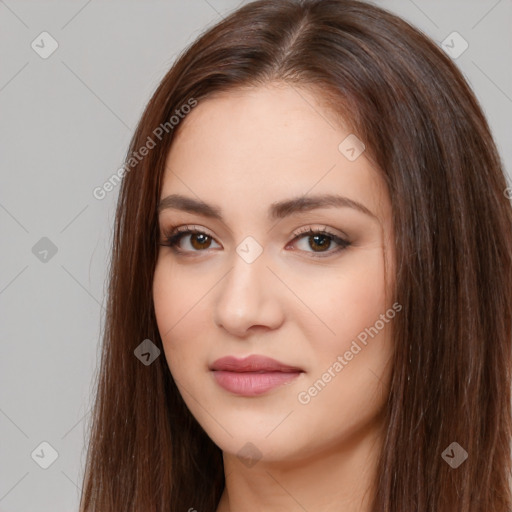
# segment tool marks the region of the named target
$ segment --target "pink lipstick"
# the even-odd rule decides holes
[[[232,356],[223,357],[215,361],[210,367],[210,369],[217,384],[226,390],[238,395],[245,396],[256,396],[264,393],[281,385],[289,382],[298,377],[304,371],[300,368],[288,365],[267,357],[259,355],[252,355],[242,359],[239,359]]]

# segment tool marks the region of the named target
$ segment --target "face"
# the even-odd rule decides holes
[[[378,424],[389,386],[392,320],[400,308],[390,300],[394,268],[391,207],[384,181],[354,141],[349,130],[339,127],[310,91],[279,84],[227,93],[200,102],[184,121],[168,155],[160,199],[160,246],[153,284],[155,313],[169,368],[186,405],[205,431],[225,453],[245,455],[243,450],[253,451],[251,457],[270,461],[298,459],[349,445]],[[269,357],[282,364],[275,366],[220,366],[213,363],[227,355],[240,359],[253,355]],[[185,196],[186,200],[169,199],[171,195]]]

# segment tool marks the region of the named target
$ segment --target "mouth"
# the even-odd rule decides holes
[[[305,371],[300,368],[288,365],[267,357],[258,355],[253,355],[246,358],[238,359],[232,356],[224,357],[217,360],[209,367],[217,384],[224,389],[237,395],[246,396],[256,396],[267,392],[281,385],[286,384],[300,376]]]

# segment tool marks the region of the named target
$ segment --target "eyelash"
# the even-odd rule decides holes
[[[337,249],[324,252],[311,252],[311,257],[316,258],[325,258],[341,252],[351,245],[350,242],[326,230],[326,228],[320,229],[315,229],[308,227],[301,229],[294,233],[292,243],[299,239],[308,236],[323,235],[329,238],[340,246]],[[204,235],[214,240],[212,236],[202,230],[186,225],[175,229],[171,229],[168,233],[164,233],[164,238],[165,242],[159,245],[170,247],[176,253],[181,254],[205,252],[207,250],[191,251],[183,251],[177,247],[181,237],[191,234],[194,235]],[[310,253],[310,251],[301,251]]]

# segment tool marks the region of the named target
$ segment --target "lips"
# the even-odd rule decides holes
[[[239,359],[232,356],[223,357],[215,361],[209,368],[212,372],[215,380],[219,386],[228,391],[237,395],[246,396],[254,396],[262,394],[274,388],[283,384],[288,383],[298,377],[304,370],[294,366],[287,365],[276,360],[260,355],[253,355],[242,359]]]
[[[241,373],[248,372],[281,372],[286,373],[295,372],[303,372],[303,370],[297,367],[286,365],[276,360],[263,356],[257,355],[254,355],[241,359],[231,356],[224,357],[217,360],[210,366],[210,369],[216,371],[228,371]]]

